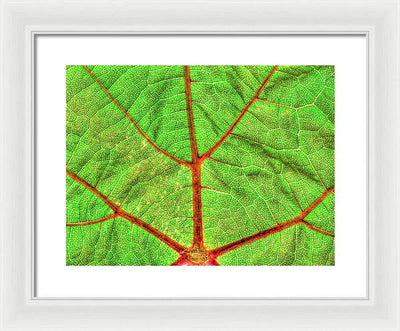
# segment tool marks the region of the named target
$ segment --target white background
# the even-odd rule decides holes
[[[240,297],[297,297],[349,297],[363,297],[367,296],[366,200],[366,39],[362,37],[285,37],[281,36],[227,37],[206,36],[156,37],[152,36],[90,37],[42,36],[37,39],[37,95],[36,124],[37,146],[36,163],[37,169],[36,270],[36,296],[43,297]],[[335,239],[336,243],[336,265],[329,267],[151,267],[85,267],[65,266],[65,68],[67,64],[290,64],[327,64],[336,66],[336,177],[335,181],[336,217]]]

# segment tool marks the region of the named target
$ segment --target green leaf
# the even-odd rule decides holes
[[[67,120],[66,164],[67,168],[67,265],[334,265],[334,66],[67,66],[66,74]]]

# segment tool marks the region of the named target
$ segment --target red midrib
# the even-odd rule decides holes
[[[184,66],[184,82],[185,88],[186,110],[187,115],[192,161],[190,167],[192,178],[192,194],[193,216],[193,231],[192,248],[200,249],[204,249],[202,210],[201,179],[201,164],[198,152],[198,148],[197,144],[195,126],[193,111],[193,107],[191,87],[190,69],[189,66]]]

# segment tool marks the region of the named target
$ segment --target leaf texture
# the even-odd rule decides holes
[[[330,66],[66,66],[67,126],[66,158],[67,178],[67,215],[66,265],[334,265],[334,67]]]

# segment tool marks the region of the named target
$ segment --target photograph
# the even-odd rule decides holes
[[[67,65],[66,72],[66,266],[335,266],[335,65]]]

